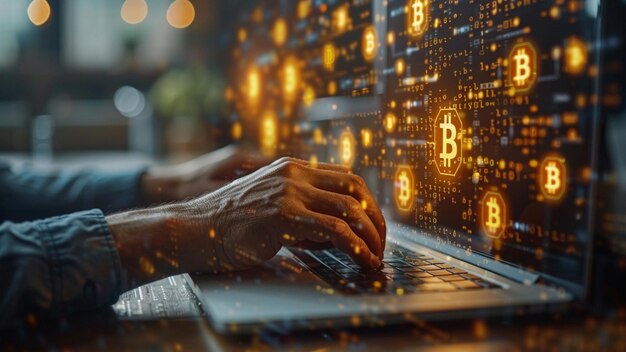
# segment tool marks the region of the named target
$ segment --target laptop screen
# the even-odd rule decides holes
[[[443,2],[428,0],[387,0],[341,1],[301,0],[256,2],[241,11],[233,62],[233,104],[237,118],[258,129],[246,132],[269,155],[293,155],[308,159],[346,164],[365,177],[389,219],[394,219],[436,240],[463,249],[465,253],[480,253],[492,259],[534,271],[580,295],[586,283],[592,220],[598,100],[597,83],[603,67],[600,63],[600,2],[471,1]]]
[[[592,2],[503,2],[485,1],[439,2],[428,0],[389,0],[387,9],[389,45],[387,59],[394,72],[386,76],[385,114],[379,129],[384,130],[386,162],[380,173],[387,186],[385,202],[401,222],[419,228],[426,235],[463,249],[468,253],[479,252],[496,260],[521,266],[581,294],[586,278],[592,223],[596,138],[599,61],[599,4]]]

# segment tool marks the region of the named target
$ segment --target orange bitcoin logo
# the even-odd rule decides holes
[[[462,122],[456,110],[454,109],[441,109],[436,117],[434,125],[435,159],[435,164],[440,174],[444,175],[455,176],[462,162]]]
[[[408,34],[412,37],[418,37],[424,34],[427,28],[429,0],[411,0],[408,2],[407,21],[406,19],[407,26],[407,30]]]
[[[347,131],[342,132],[339,138],[338,145],[339,143],[339,158],[342,164],[346,166],[352,166],[353,162],[354,162],[356,149],[355,144],[355,139],[352,133],[348,129]]]
[[[361,43],[362,52],[363,58],[367,61],[371,61],[376,57],[377,35],[375,29],[371,26],[365,28],[363,32]]]
[[[567,187],[567,171],[564,158],[556,156],[548,156],[544,158],[539,167],[538,174],[539,174],[538,181],[539,187],[544,197],[549,200],[556,201],[561,199],[565,192]]]
[[[398,208],[403,211],[407,211],[411,210],[414,202],[414,179],[413,174],[409,166],[404,165],[400,165],[397,170],[394,180],[394,192],[396,203]]]
[[[537,72],[537,54],[536,50],[530,42],[523,42],[515,45],[512,49],[509,55],[509,84],[514,88],[516,93],[524,93],[529,91],[535,83],[538,75]]]
[[[481,203],[480,222],[482,230],[488,237],[497,238],[501,237],[508,224],[508,215],[506,202],[502,194],[496,191],[487,191],[483,197]]]

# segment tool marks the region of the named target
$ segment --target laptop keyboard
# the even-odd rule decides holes
[[[371,271],[362,271],[358,265],[346,254],[336,249],[314,251],[293,249],[292,252],[316,275],[342,293],[355,294],[392,294],[401,295],[406,293],[423,292],[446,292],[462,290],[470,290],[500,288],[500,286],[484,280],[477,276],[448,264],[438,259],[406,250],[400,247],[395,246],[387,250],[383,264],[379,269]]]

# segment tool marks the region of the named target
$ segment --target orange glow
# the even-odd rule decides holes
[[[122,18],[126,23],[131,24],[137,24],[142,22],[146,17],[148,12],[148,8],[147,4],[145,0],[126,0],[122,6],[120,13]]]
[[[278,139],[278,129],[276,119],[272,111],[266,111],[263,116],[261,123],[260,134],[260,147],[262,154],[269,157],[274,155],[276,151],[277,147]]]
[[[51,11],[50,6],[46,0],[33,0],[29,5],[27,11],[28,16],[30,21],[37,26],[40,26],[46,23],[50,17]]]
[[[300,82],[300,76],[298,67],[297,62],[293,59],[287,59],[287,60],[283,69],[283,80],[282,84],[283,88],[283,93],[285,100],[290,101],[294,100],[297,95]]]
[[[272,31],[272,35],[274,42],[277,46],[281,46],[286,42],[288,33],[286,20],[282,18],[278,18],[275,23]]]
[[[188,27],[194,21],[195,15],[195,9],[192,3],[188,0],[175,0],[168,8],[166,17],[168,22],[171,26],[175,28],[182,29]]]

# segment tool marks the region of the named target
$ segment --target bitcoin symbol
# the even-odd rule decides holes
[[[412,23],[413,31],[417,33],[420,29],[424,20],[423,5],[422,1],[420,0],[415,0],[412,5],[413,13],[413,21]]]
[[[456,128],[451,122],[453,116],[449,113],[444,116],[444,122],[439,125],[442,131],[443,145],[443,150],[439,156],[443,161],[444,167],[451,167],[451,160],[456,157],[457,153],[457,146],[455,142],[456,137],[457,133]]]
[[[259,95],[260,91],[260,82],[259,73],[255,70],[257,69],[252,69],[248,74],[247,81],[248,79],[248,96],[252,102],[256,99]]]
[[[556,194],[556,191],[561,187],[561,182],[559,177],[560,171],[555,162],[551,160],[545,168],[547,175],[547,180],[544,186],[550,194]]]
[[[508,221],[507,218],[507,212],[505,200],[499,192],[493,191],[487,191],[483,197],[482,201],[481,222],[484,233],[490,237],[499,238],[502,234]]]
[[[275,118],[272,112],[266,112],[263,119],[262,123],[261,134],[262,134],[260,139],[261,143],[261,147],[262,153],[266,156],[272,156],[275,152],[276,147],[278,140],[277,132],[277,128]]]
[[[296,77],[295,68],[290,65],[286,67],[286,72],[285,70],[286,77],[285,88],[286,92],[291,93],[296,89]]]
[[[373,52],[374,48],[374,38],[373,33],[369,32],[366,35],[366,41],[367,43],[366,48],[366,52],[370,53]]]
[[[462,157],[462,147],[461,143],[462,123],[460,117],[455,109],[441,109],[435,120],[435,128],[434,132],[435,140],[435,156],[440,159],[435,160],[435,164],[440,174],[454,176],[457,172],[460,166]]]
[[[402,165],[397,170],[395,180],[396,184],[395,191],[396,198],[398,209],[406,211],[410,210],[413,204],[413,196],[414,198],[413,189],[413,175],[410,168],[408,166]]]
[[[509,57],[510,64],[509,73],[509,79],[510,83],[514,88],[516,92],[525,92],[529,90],[536,81],[537,73],[537,56],[534,48],[529,42],[524,42],[514,46]]]
[[[530,77],[531,73],[530,66],[529,67],[530,60],[529,56],[523,48],[519,48],[514,58],[515,62],[515,72],[514,80],[517,86],[521,86],[525,85]]]
[[[416,37],[424,33],[426,26],[427,16],[427,12],[428,0],[411,0],[410,7],[408,13],[408,17],[407,22],[409,26],[408,31],[410,35]]]
[[[539,175],[539,186],[545,198],[549,200],[559,200],[565,192],[566,170],[564,159],[556,156],[547,156],[542,162],[538,171]]]
[[[495,198],[496,197],[491,197],[487,203],[488,211],[488,219],[485,224],[491,233],[496,233],[500,226],[500,211],[501,213],[500,207]]]
[[[351,153],[351,149],[350,140],[346,138],[345,137],[342,143],[343,143],[343,150],[342,157],[344,161],[345,162],[350,160],[352,156]]]
[[[323,60],[324,68],[330,71],[334,69],[335,57],[335,49],[333,45],[334,44],[328,43],[324,45],[323,52]]]
[[[362,42],[362,52],[363,56],[366,61],[371,61],[375,57],[376,51],[376,33],[374,27],[369,26],[365,29],[363,33]]]
[[[575,75],[579,74],[583,72],[587,62],[587,47],[585,43],[580,39],[576,37],[572,37],[567,40],[565,51],[565,65],[564,69],[567,73]]]
[[[339,142],[339,157],[342,163],[347,166],[351,166],[353,164],[355,151],[354,147],[355,145],[354,137],[350,131],[346,130],[340,135]]]
[[[409,179],[407,175],[406,171],[402,171],[399,177],[400,186],[400,193],[398,197],[400,204],[404,207],[406,207],[410,198],[409,191]]]

